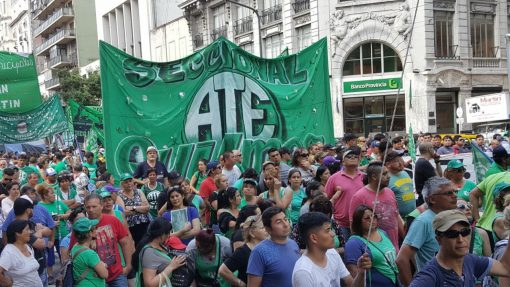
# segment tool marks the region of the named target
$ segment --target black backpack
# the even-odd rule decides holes
[[[90,271],[90,268],[87,268],[80,276],[77,280],[74,280],[73,273],[73,262],[72,264],[73,259],[71,256],[64,264],[64,269],[63,267],[64,272],[63,287],[73,287],[86,277]],[[75,253],[74,258],[77,258],[80,253],[89,249],[90,248],[82,248]]]

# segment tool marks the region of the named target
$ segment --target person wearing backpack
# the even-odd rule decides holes
[[[73,224],[73,231],[76,238],[77,242],[73,247],[70,253],[72,261],[72,268],[74,281],[73,285],[87,287],[106,286],[106,282],[105,280],[108,276],[108,272],[106,264],[100,260],[99,255],[92,249],[91,245],[95,240],[95,227],[98,223],[98,220],[91,220],[85,217],[76,220]]]

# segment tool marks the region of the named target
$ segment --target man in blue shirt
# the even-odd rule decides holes
[[[435,253],[440,249],[432,227],[432,222],[437,213],[443,211],[457,208],[457,192],[455,188],[448,179],[435,176],[425,182],[422,192],[425,201],[428,205],[429,209],[424,212],[414,220],[405,238],[397,257],[396,262],[399,269],[399,277],[403,285],[406,286],[410,284],[413,274],[413,266],[418,272],[429,261],[434,257]]]
[[[263,212],[262,219],[264,226],[270,237],[259,244],[252,250],[249,260],[247,269],[248,279],[247,287],[257,287],[262,286],[271,287],[275,286],[282,287],[292,287],[292,275],[295,264],[301,255],[299,248],[296,242],[288,238],[291,228],[289,220],[286,216],[284,210],[278,207],[270,207]]]
[[[437,214],[433,221],[433,226],[440,248],[438,254],[416,275],[411,283],[410,287],[440,287],[444,286],[461,287],[474,287],[477,280],[481,280],[488,275],[510,277],[510,252],[507,247],[505,252],[499,261],[486,257],[477,256],[469,253],[471,233],[472,231],[468,220],[462,211],[456,210],[447,210]]]

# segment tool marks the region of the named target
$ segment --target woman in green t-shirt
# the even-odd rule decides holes
[[[451,159],[448,163],[447,167],[445,171],[445,178],[449,179],[458,191],[457,196],[460,199],[462,199],[468,202],[470,201],[470,194],[471,190],[477,186],[472,181],[464,179],[464,174],[466,171],[465,167],[463,163],[456,159]]]
[[[191,189],[194,193],[199,194],[200,186],[203,181],[207,178],[207,165],[208,161],[205,159],[200,159],[198,162],[198,170],[195,172],[193,174],[190,181]]]
[[[107,265],[101,261],[98,255],[91,247],[92,242],[94,242],[93,238],[95,238],[95,227],[98,223],[98,220],[91,220],[85,217],[83,217],[76,220],[73,225],[73,229],[77,242],[72,249],[70,254],[73,261],[73,275],[75,286],[79,287],[106,286],[105,280],[108,276]]]

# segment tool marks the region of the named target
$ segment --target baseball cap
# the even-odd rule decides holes
[[[502,191],[508,188],[510,188],[510,183],[508,182],[498,182],[494,187],[492,192],[493,194],[493,198],[497,197]]]
[[[104,153],[105,151],[105,149],[103,148],[99,148],[99,153]]]
[[[55,170],[56,169],[51,168],[47,168],[46,171],[45,170],[47,176],[55,176],[57,174]]]
[[[146,151],[148,153],[150,151],[156,151],[157,152],[158,151],[156,147],[154,146],[149,146]]]
[[[325,151],[329,150],[333,150],[336,148],[331,144],[326,144],[323,146],[323,150]]]
[[[84,233],[89,232],[92,228],[93,227],[98,224],[99,221],[97,220],[91,220],[85,217],[84,217],[77,219],[72,226],[73,230],[79,233]]]
[[[120,178],[121,182],[122,181],[129,179],[133,179],[133,175],[132,177],[131,173],[123,173]]]
[[[375,140],[371,142],[370,146],[371,148],[380,147],[380,141]]]
[[[263,171],[265,167],[270,164],[274,166],[277,166],[277,164],[271,161],[265,161],[262,165],[262,169]]]
[[[501,158],[508,157],[510,153],[509,152],[502,144],[500,145],[499,145],[493,149],[493,158],[496,157]]]
[[[447,170],[452,169],[456,169],[464,167],[464,164],[458,160],[457,159],[453,159],[449,161],[447,166]]]
[[[393,151],[391,151],[387,153],[386,158],[386,162],[389,162],[397,158],[402,156],[403,154]]]
[[[28,200],[29,202],[33,204],[33,202],[31,198],[27,195],[26,194],[21,196],[20,197],[20,198]]]
[[[111,197],[112,196],[110,192],[106,191],[103,189],[101,189],[99,195],[102,199],[109,197]]]
[[[461,222],[467,224],[465,225],[469,225],[469,222],[466,216],[462,211],[454,209],[455,210],[449,210],[443,211],[437,214],[434,219],[432,224],[435,231],[444,232],[448,230],[450,228],[455,224]]]
[[[243,185],[246,184],[250,184],[256,187],[257,186],[257,182],[253,179],[249,178],[245,178],[243,184]]]
[[[328,166],[335,163],[339,163],[340,161],[341,160],[337,160],[335,157],[331,156],[326,156],[323,160],[323,165]]]
[[[212,170],[214,169],[220,164],[219,161],[215,160],[210,162],[207,164],[207,173],[208,173]]]
[[[178,237],[174,236],[170,236],[166,241],[165,244],[171,248],[171,249],[182,250],[186,249],[187,247]]]

